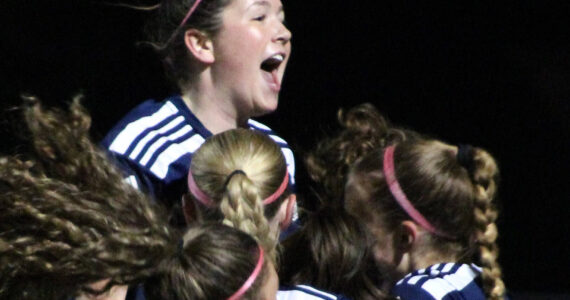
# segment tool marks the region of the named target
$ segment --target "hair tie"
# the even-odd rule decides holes
[[[226,188],[229,182],[233,176],[237,174],[241,174],[245,176],[247,176],[247,175],[244,171],[237,169],[232,172],[227,176],[223,186]]]
[[[396,201],[405,212],[417,223],[422,227],[432,233],[441,236],[449,238],[452,237],[436,229],[413,205],[408,199],[398,182],[396,177],[394,163],[394,156],[395,146],[393,145],[385,149],[383,160],[383,168],[385,179],[391,193]]]
[[[470,172],[471,174],[474,168],[474,148],[470,145],[464,144],[460,144],[459,143],[456,157],[459,164],[465,168]]]
[[[258,244],[259,253],[258,260],[256,266],[253,271],[249,277],[240,288],[234,294],[230,296],[227,300],[236,300],[240,299],[243,294],[252,286],[260,272],[262,268],[264,260],[264,251],[262,247]]]

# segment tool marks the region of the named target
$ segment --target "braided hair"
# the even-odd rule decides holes
[[[426,139],[417,139],[398,143],[393,150],[394,167],[398,182],[411,204],[439,233],[428,234],[428,247],[445,256],[454,257],[460,262],[478,262],[482,268],[483,289],[489,299],[502,299],[505,289],[501,276],[501,270],[497,261],[498,249],[496,242],[498,231],[495,223],[497,212],[494,203],[498,178],[498,167],[492,156],[485,149],[477,148],[459,149],[436,140]],[[387,184],[383,158],[387,150],[379,149],[357,161],[351,170],[346,188],[346,206],[349,212],[359,217],[366,223],[372,226],[380,226],[393,232],[400,223],[411,218],[409,213],[402,208],[395,198]]]

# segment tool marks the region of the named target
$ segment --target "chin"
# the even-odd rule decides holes
[[[252,117],[257,117],[272,113],[277,109],[278,105],[278,101],[276,100],[269,103],[263,103],[263,105],[259,105],[254,108],[252,115]]]

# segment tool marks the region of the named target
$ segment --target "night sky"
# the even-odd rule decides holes
[[[468,143],[486,148],[498,159],[502,174],[500,190],[501,216],[499,220],[501,256],[507,287],[514,292],[568,293],[570,212],[568,183],[570,138],[570,1],[400,1],[284,1],[287,24],[293,33],[293,51],[282,89],[278,111],[261,119],[288,141],[296,152],[298,165],[298,179],[301,192],[308,191],[301,156],[324,134],[335,127],[334,119],[338,108],[347,108],[363,102],[372,102],[394,123],[436,136],[450,143]],[[19,103],[19,93],[31,92],[49,104],[64,105],[81,91],[94,120],[93,136],[99,139],[123,115],[138,103],[149,98],[161,99],[172,92],[158,60],[151,50],[136,45],[144,39],[143,24],[153,14],[104,4],[100,1],[64,0],[3,0],[0,4],[1,35],[0,46],[0,78],[3,114],[0,129],[3,139],[2,151],[13,153],[18,142],[13,136],[15,114],[7,109]]]

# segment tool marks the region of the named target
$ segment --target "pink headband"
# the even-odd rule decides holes
[[[174,31],[172,35],[168,40],[166,44],[167,44],[173,39],[176,34],[180,29],[188,20],[197,8],[197,7],[200,3],[203,0],[196,0],[187,13],[182,21]]]
[[[206,206],[211,207],[213,204],[213,200],[200,189],[197,185],[194,179],[191,170],[188,173],[188,187],[191,194],[200,202]],[[288,172],[286,170],[285,176],[281,184],[277,190],[270,196],[263,200],[263,204],[267,205],[273,202],[279,198],[288,186],[289,176]]]
[[[254,269],[252,273],[249,277],[240,288],[240,289],[227,299],[228,300],[236,300],[240,299],[243,294],[250,288],[255,281],[261,270],[263,264],[264,258],[264,253],[263,248],[259,245],[258,244],[259,252],[259,256],[256,267]]]
[[[391,145],[385,149],[383,160],[383,168],[386,181],[392,195],[404,211],[416,222],[422,227],[434,234],[445,237],[449,237],[450,236],[438,230],[430,223],[423,216],[413,205],[407,198],[400,186],[396,178],[394,164],[394,154],[395,146]]]

